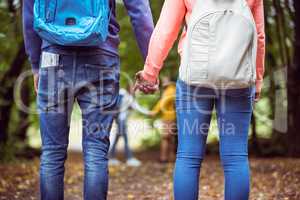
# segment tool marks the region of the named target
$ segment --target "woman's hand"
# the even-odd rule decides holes
[[[256,104],[260,99],[260,92],[256,92],[255,95],[255,99],[254,100]]]
[[[134,88],[134,91],[139,90],[143,92],[145,94],[152,94],[158,90],[159,86],[159,82],[157,81],[156,83],[152,83],[144,79],[142,75],[142,71],[138,71],[140,72],[136,73],[136,77],[135,75],[136,80]]]

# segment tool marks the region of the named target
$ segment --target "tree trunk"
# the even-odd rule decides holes
[[[252,121],[251,126],[252,133],[251,144],[251,148],[254,153],[254,154],[259,155],[261,155],[262,154],[259,142],[257,135],[257,127],[256,118],[254,114],[252,116],[251,123]]]
[[[295,52],[293,64],[288,68],[288,125],[289,155],[293,157],[300,157],[300,4],[294,1],[295,13],[295,26],[296,24],[295,33]]]
[[[29,116],[28,112],[23,112],[25,111],[21,110],[19,112],[19,126],[15,134],[17,137],[19,141],[25,142],[27,137],[26,132],[27,134],[27,130],[30,124],[29,120]],[[30,103],[30,93],[31,93],[28,81],[24,81],[21,86],[20,97],[20,99],[23,105],[27,107],[29,107]]]
[[[24,64],[26,60],[25,48],[23,42],[22,42],[20,47],[9,69],[4,75],[2,80],[0,80],[0,84],[2,88],[0,92],[3,104],[0,105],[0,144],[4,144],[7,142],[8,138],[8,129],[10,120],[11,112],[14,102],[13,89],[14,91],[14,83],[16,79],[20,74],[21,73],[24,66]]]

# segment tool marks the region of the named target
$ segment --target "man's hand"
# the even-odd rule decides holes
[[[38,73],[37,73],[36,72],[33,76],[34,82],[34,86],[35,92],[37,95],[38,89],[39,75]]]
[[[152,94],[158,90],[159,86],[158,80],[156,83],[152,83],[146,80],[142,77],[142,71],[141,71],[136,74],[136,80],[134,88],[134,91],[139,90],[146,94]]]

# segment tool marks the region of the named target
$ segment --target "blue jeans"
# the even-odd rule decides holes
[[[113,158],[115,157],[116,151],[116,147],[121,136],[122,137],[124,138],[124,145],[125,155],[127,160],[133,157],[132,153],[129,146],[128,135],[127,119],[124,120],[117,117],[116,119],[117,129],[117,133],[115,139],[114,139],[112,147],[110,153],[110,157]]]
[[[80,107],[82,114],[82,118],[83,134],[82,143],[84,162],[84,200],[102,200],[106,199],[108,187],[108,162],[107,155],[109,148],[109,134],[114,116],[119,88],[119,58],[116,56],[111,56],[100,54],[96,55],[91,52],[82,54],[69,51],[67,55],[60,55],[59,66],[47,67],[41,66],[39,73],[39,81],[37,101],[40,120],[40,126],[42,142],[42,151],[40,167],[40,187],[42,200],[62,200],[64,197],[64,164],[67,157],[67,152],[70,124],[70,117],[74,102],[77,101]]]
[[[202,161],[204,157],[207,135],[209,129],[213,108],[216,108],[220,140],[220,155],[225,177],[225,200],[247,200],[249,197],[249,183],[250,177],[248,157],[248,133],[253,107],[255,88],[252,87],[241,89],[215,90],[203,87],[189,86],[180,80],[177,82],[176,103],[178,130],[178,146],[176,162],[174,173],[174,195],[176,200],[198,200],[199,176]],[[204,176],[211,176],[208,173]]]

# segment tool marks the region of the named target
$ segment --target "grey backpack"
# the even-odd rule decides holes
[[[190,20],[187,26],[187,40],[184,47],[183,56],[180,68],[179,77],[188,84],[221,89],[244,88],[254,84],[256,79],[256,65],[257,43],[257,32],[253,16],[246,0],[196,0]]]

